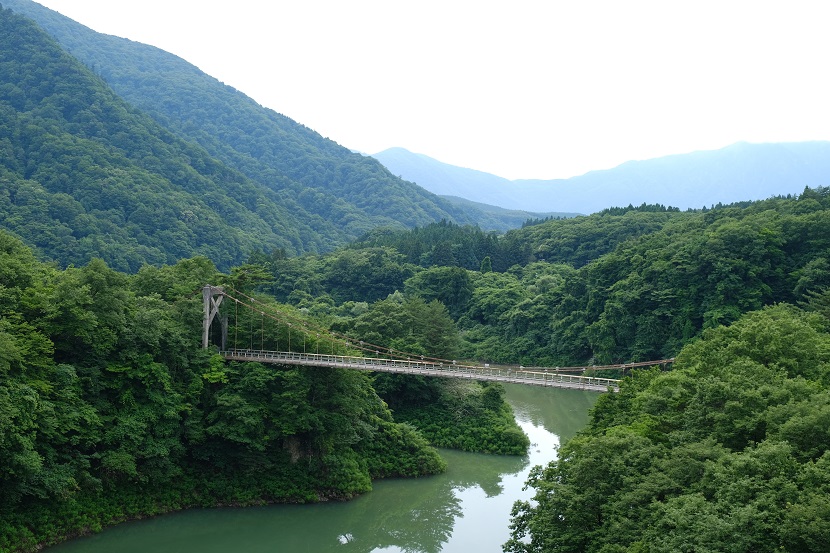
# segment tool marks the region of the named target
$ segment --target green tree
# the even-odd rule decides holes
[[[404,290],[407,295],[420,297],[426,301],[438,300],[445,305],[455,320],[465,311],[472,294],[471,280],[467,270],[457,267],[435,267],[417,273],[404,283]]]
[[[823,319],[783,304],[745,315],[729,327],[709,329],[679,353],[673,372],[647,371],[625,380],[618,394],[604,396],[595,405],[588,429],[561,447],[559,460],[534,472],[528,483],[537,490],[533,502],[518,502],[513,511],[512,536],[504,550],[513,552],[560,551],[622,551],[737,550],[742,551],[819,550],[827,532],[815,491],[826,487],[827,403],[828,336]]]

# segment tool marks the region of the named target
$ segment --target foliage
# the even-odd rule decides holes
[[[535,221],[502,236],[482,231],[454,207],[388,174],[377,162],[354,154],[155,49],[92,34],[29,2],[9,0],[18,10],[22,6],[87,65],[66,53],[33,23],[0,8],[0,224],[15,235],[0,230],[0,550],[29,547],[124,519],[194,505],[345,498],[369,489],[371,477],[431,473],[444,467],[426,441],[464,449],[522,454],[527,446],[496,386],[321,369],[310,371],[225,363],[196,344],[201,321],[198,289],[218,279],[297,319],[329,327],[374,346],[420,356],[548,366],[586,365],[677,357],[675,372],[641,371],[625,381],[620,393],[601,397],[587,431],[561,448],[560,461],[532,473],[537,502],[516,505],[510,551],[643,551],[714,550],[821,550],[828,540],[828,362],[830,319],[830,188],[805,189],[801,195],[683,212],[657,205],[611,208],[590,217]],[[229,338],[236,345],[342,353],[345,345],[303,332],[301,337],[250,312],[235,317]],[[360,235],[358,243],[318,256]]]
[[[63,270],[38,262],[20,240],[0,230],[0,551],[26,550],[123,520],[195,505],[246,504],[273,501],[312,501],[328,498],[347,498],[371,489],[371,477],[425,475],[443,470],[446,464],[414,428],[394,422],[386,404],[377,396],[366,373],[322,368],[307,370],[249,364],[226,364],[221,357],[199,347],[202,311],[199,290],[205,282],[238,281],[246,268],[222,276],[206,258],[192,258],[172,266],[144,267],[133,277],[113,270],[99,259]]]
[[[408,296],[416,296],[427,301],[440,301],[454,318],[457,318],[466,311],[467,305],[472,293],[472,287],[468,271],[457,267],[435,267],[417,273],[404,283],[404,290]]]
[[[495,261],[496,270],[505,270],[513,263],[511,254],[499,244],[498,236],[492,232],[486,233],[477,227],[468,225],[459,225],[443,220],[420,227],[416,227],[410,231],[390,228],[379,228],[366,233],[349,247],[354,248],[362,248],[383,246],[393,248],[405,256],[408,262],[425,268],[434,267],[459,267],[471,270],[477,270],[486,257],[491,257],[491,267]]]
[[[556,551],[781,551],[824,551],[830,515],[818,498],[827,492],[830,439],[827,432],[830,366],[830,335],[826,332],[828,320],[783,304],[747,314],[731,325],[708,330],[679,354],[674,372],[649,371],[625,382],[619,394],[603,396],[595,406],[589,428],[561,448],[559,460],[535,470],[528,483],[536,489],[535,503],[518,502],[513,510],[512,537],[504,549],[513,552]]]
[[[660,209],[644,205],[637,208],[624,208],[607,209],[592,216],[552,220],[509,232],[505,235],[503,249],[522,252],[522,258],[514,258],[513,263],[526,263],[527,261],[542,260],[552,263],[567,263],[577,267],[583,266],[605,254],[613,251],[615,247],[627,240],[659,231],[666,223],[684,215],[672,210]]]
[[[128,105],[85,67],[63,51],[31,22],[6,10],[0,12],[2,64],[0,75],[0,216],[4,227],[15,232],[51,259],[59,260],[62,265],[83,264],[98,256],[120,270],[135,271],[145,263],[169,263],[198,254],[207,255],[223,269],[241,261],[251,248],[287,248],[299,252],[304,248],[294,235],[303,225],[277,201],[277,197],[238,172],[223,165],[198,146],[183,141]]]
[[[504,389],[499,383],[471,382],[464,380],[441,380],[433,385],[434,389],[428,402],[422,401],[423,395],[412,395],[412,383],[405,389],[394,385],[403,378],[394,375],[384,375],[387,385],[379,387],[379,393],[389,402],[397,420],[405,421],[419,430],[434,446],[469,451],[499,454],[525,455],[531,442],[514,420],[513,412],[503,399]]]
[[[807,190],[797,198],[778,198],[736,206],[727,206],[705,212],[650,212],[630,211],[545,223],[524,230],[537,232],[535,240],[544,233],[558,237],[551,243],[563,247],[562,230],[581,227],[573,242],[586,246],[601,241],[621,225],[653,224],[624,241],[575,270],[567,266],[537,261],[497,274],[472,274],[473,291],[465,314],[457,320],[465,340],[462,348],[467,356],[491,361],[560,366],[600,364],[670,358],[704,329],[732,322],[746,312],[779,302],[798,302],[829,285],[824,267],[830,251],[825,231],[830,205],[828,189]],[[504,237],[504,241],[517,240],[519,230]],[[532,249],[548,248],[542,241]]]
[[[503,399],[504,391],[500,385],[480,384],[469,385],[464,381],[385,373],[379,373],[374,376],[374,387],[391,408],[396,420],[408,423],[420,431],[435,446],[481,452],[520,455],[524,455],[530,442],[515,422],[512,411]],[[363,339],[369,349],[375,344],[417,357],[418,355],[450,360],[458,355],[457,331],[446,307],[436,299],[428,302],[418,296],[407,298],[398,293],[368,306],[366,311],[351,319],[342,319],[337,327],[357,339]]]
[[[358,340],[408,354],[448,359],[456,358],[458,351],[458,338],[455,326],[445,306],[436,299],[428,303],[419,297],[406,298],[398,293],[368,306],[366,311],[351,319],[340,321],[335,327]]]
[[[592,365],[671,358],[702,330],[735,321],[742,313],[779,302],[799,302],[830,285],[827,269],[830,249],[825,230],[830,209],[829,189],[817,188],[794,198],[778,198],[686,213],[655,206],[606,210],[601,214],[542,223],[498,237],[446,222],[406,231],[376,230],[352,246],[321,256],[286,257],[277,252],[256,252],[250,258],[266,267],[274,280],[261,288],[281,300],[334,320],[354,318],[349,306],[379,300],[394,292],[444,303],[459,330],[461,357],[487,362],[548,366]],[[426,251],[432,260],[439,249],[448,255],[444,264],[426,263]],[[457,251],[476,252],[469,264],[458,264]]]

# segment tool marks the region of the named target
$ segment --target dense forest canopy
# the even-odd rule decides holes
[[[200,347],[202,312],[199,290],[203,283],[234,279],[218,273],[209,259],[198,257],[160,268],[145,266],[134,276],[116,272],[100,260],[63,270],[36,261],[31,251],[10,234],[0,231],[0,551],[24,549],[133,517],[195,505],[240,504],[269,501],[309,501],[327,498],[345,498],[370,490],[372,477],[430,474],[444,469],[445,463],[414,427],[394,422],[386,403],[376,394],[366,373],[322,368],[313,370],[245,364],[226,364],[221,357]],[[465,394],[473,407],[482,404],[482,415],[503,421],[503,401],[488,401],[484,389]],[[527,446],[524,435],[512,439],[522,453]],[[508,433],[515,425],[501,422]],[[469,446],[478,449],[483,440]]]
[[[94,256],[106,259],[115,269],[135,271],[145,263],[171,263],[198,253],[207,256],[223,268],[241,261],[252,247],[283,248],[298,252],[304,226],[277,202],[273,194],[215,160],[202,149],[175,136],[121,100],[102,81],[64,51],[31,22],[6,10],[0,11],[0,48],[3,52],[0,75],[0,214],[1,225],[19,235],[48,258],[65,264],[83,264]]]
[[[549,221],[499,235],[443,221],[410,231],[374,230],[349,247],[321,256],[286,257],[280,251],[255,253],[249,260],[271,274],[271,281],[261,286],[275,297],[321,316],[338,319],[351,304],[379,301],[398,291],[410,297],[441,301],[460,331],[458,347],[461,357],[491,362],[555,366],[616,363],[670,358],[704,329],[736,321],[743,313],[779,302],[798,303],[811,291],[830,285],[830,234],[830,188],[806,189],[801,195],[683,212],[657,206],[612,209],[587,217]]]
[[[550,490],[572,494],[580,516],[610,509],[620,551],[636,551],[645,542],[668,551],[697,531],[676,522],[704,513],[722,529],[696,538],[709,545],[749,524],[743,506],[765,520],[745,540],[759,550],[776,543],[817,550],[825,517],[812,491],[827,447],[817,437],[826,387],[829,189],[820,188],[797,196],[691,212],[630,208],[572,220],[551,220],[500,237],[445,222],[406,232],[374,232],[361,243],[323,256],[288,256],[280,248],[258,253],[223,277],[204,256],[161,267],[145,265],[133,276],[115,271],[99,260],[63,270],[39,262],[17,238],[0,233],[0,365],[3,546],[18,548],[127,518],[189,505],[348,496],[366,490],[371,476],[439,471],[443,465],[425,440],[450,447],[516,453],[527,447],[526,438],[512,426],[498,387],[447,385],[386,375],[370,380],[358,373],[303,371],[227,364],[196,345],[201,316],[197,292],[204,282],[227,282],[292,312],[349,335],[406,351],[453,357],[563,364],[603,359],[634,359],[677,354],[677,371],[640,373],[597,406],[589,430],[564,448],[561,463],[537,470],[531,482],[539,491],[540,506],[521,505],[516,509],[514,551],[541,551],[554,542],[565,551],[598,551],[607,528],[602,521],[574,529],[551,524],[561,504],[547,501]],[[601,490],[620,485],[618,471],[590,468],[591,458],[610,458],[642,468],[613,496]],[[752,480],[771,473],[782,489],[753,488],[748,495],[722,494],[719,482]],[[583,250],[562,248],[554,262],[537,258],[538,252],[570,234]],[[508,269],[497,270],[506,244],[524,244],[521,258]],[[478,270],[461,267],[452,251],[467,251],[477,243]],[[672,466],[687,466],[690,458],[701,467],[697,474],[672,476]],[[637,512],[615,514],[633,495],[643,495]],[[461,401],[467,402],[462,420],[446,416]],[[775,511],[769,501],[797,505],[793,512]],[[782,462],[786,473],[769,472],[768,462]],[[651,528],[667,530],[651,543]],[[413,245],[417,258],[398,249]]]
[[[783,304],[746,314],[730,325],[710,329],[680,352],[672,372],[646,371],[625,382],[619,394],[603,396],[595,406],[589,428],[560,448],[559,460],[534,470],[529,483],[536,491],[533,502],[520,502],[513,509],[512,538],[504,549],[513,553],[667,552],[687,551],[826,552],[830,531],[830,511],[827,500],[830,489],[830,436],[827,423],[830,412],[830,292],[810,294],[802,309]]]

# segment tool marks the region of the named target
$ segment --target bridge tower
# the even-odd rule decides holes
[[[219,313],[219,308],[225,295],[223,288],[209,285],[204,285],[203,290],[204,315],[203,324],[202,347],[206,349],[209,344],[209,335],[210,327],[214,319]],[[225,350],[227,341],[228,323],[227,314],[220,319],[222,327],[221,344],[221,350]]]

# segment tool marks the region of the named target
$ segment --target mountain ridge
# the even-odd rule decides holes
[[[97,32],[30,0],[4,0],[3,6],[33,20],[67,51],[98,75],[120,96],[181,138],[197,143],[218,160],[275,193],[285,208],[311,222],[330,238],[315,242],[302,236],[294,247],[299,252],[325,251],[348,242],[377,226],[409,228],[445,219],[461,224],[480,224],[484,227],[505,225],[491,213],[485,214],[470,206],[460,207],[392,174],[376,160],[353,152],[300,123],[260,104],[233,87],[219,81],[180,57],[152,46]]]
[[[610,169],[598,170],[566,179],[527,179],[511,180],[479,171],[449,165],[424,155],[410,152],[402,148],[391,148],[373,155],[393,172],[411,180],[438,194],[460,196],[466,199],[514,209],[526,209],[531,206],[538,211],[593,213],[607,208],[656,203],[687,209],[694,209],[739,201],[758,200],[778,195],[797,194],[805,188],[827,185],[830,181],[830,141],[809,141],[808,142],[758,143],[739,142],[721,149],[669,155],[648,160],[632,160]]]
[[[144,263],[171,263],[182,257],[205,254],[223,268],[242,261],[253,250],[283,250],[290,255],[330,251],[378,227],[410,228],[444,220],[462,224],[480,224],[487,230],[503,230],[520,225],[515,214],[482,211],[471,205],[458,205],[394,176],[376,160],[352,152],[299,123],[262,106],[236,89],[217,80],[181,58],[149,45],[101,34],[29,0],[3,0],[3,15],[10,27],[3,42],[5,71],[0,99],[7,130],[25,128],[34,133],[25,144],[19,142],[21,132],[10,132],[0,168],[0,224],[61,265],[85,263],[98,256],[120,270],[135,271]],[[113,177],[121,202],[100,210],[91,190],[99,180]],[[58,72],[53,75],[17,56],[23,48]],[[77,89],[72,95],[40,94],[39,88],[64,89],[66,76]],[[21,158],[38,159],[38,175],[19,167]],[[64,190],[57,175],[62,172],[78,187]],[[60,168],[55,152],[71,161],[69,169]],[[49,41],[66,56],[61,63]],[[116,149],[116,157],[108,157],[102,148]],[[26,196],[44,206],[33,210]],[[127,149],[130,136],[141,143]],[[45,149],[31,150],[34,143],[47,145]],[[25,19],[31,26],[12,20],[12,16]],[[92,166],[82,159],[91,152]],[[81,112],[85,121],[72,120]],[[166,204],[159,191],[171,199]]]

